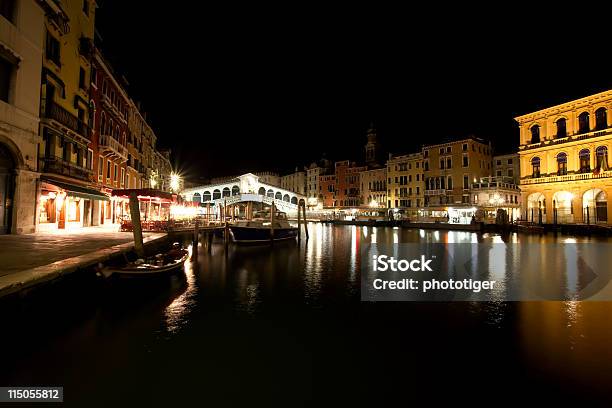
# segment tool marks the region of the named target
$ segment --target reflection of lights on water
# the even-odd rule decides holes
[[[437,241],[441,240],[440,239],[440,235],[438,230],[434,231],[434,239]]]
[[[565,238],[563,241],[563,243],[569,244],[573,244],[577,243],[577,240],[574,238]]]
[[[377,229],[378,228],[374,227],[372,229],[371,243],[377,243],[377,234],[376,236]]]
[[[365,238],[367,238],[368,234],[368,228],[369,227],[365,226],[363,228],[363,233]]]
[[[419,234],[420,238],[425,238],[425,230],[423,229],[419,229]]]
[[[492,237],[492,243],[494,243],[503,244],[504,242],[501,237],[502,236],[496,235]]]
[[[185,262],[184,266],[187,283],[187,289],[165,309],[164,314],[167,331],[172,334],[177,332],[181,327],[187,323],[186,316],[195,303],[194,297],[197,291],[195,283],[195,276],[192,263],[190,262],[193,251],[192,244],[187,249],[189,253],[189,259]]]

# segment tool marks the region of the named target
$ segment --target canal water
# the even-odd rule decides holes
[[[448,401],[479,401],[494,404],[502,403],[601,402],[609,398],[609,384],[612,379],[612,302],[476,302],[432,303],[400,302],[366,303],[360,301],[360,246],[367,243],[452,242],[588,242],[596,239],[559,236],[505,236],[468,233],[310,224],[311,237],[307,242],[258,247],[229,247],[227,253],[221,242],[198,248],[198,263],[187,265],[184,275],[155,282],[101,282],[93,273],[74,276],[23,299],[0,303],[2,360],[0,372],[0,386],[64,386],[65,401],[72,406],[113,406],[117,404],[145,404],[177,406],[195,399],[208,406],[293,406],[326,404],[363,405],[368,401],[380,405],[399,397],[407,405],[421,400],[433,404]]]

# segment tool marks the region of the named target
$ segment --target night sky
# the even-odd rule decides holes
[[[492,140],[498,154],[516,150],[519,130],[512,118],[518,115],[612,88],[612,73],[605,57],[609,54],[609,35],[598,36],[594,23],[585,39],[569,33],[561,37],[558,27],[541,25],[536,14],[521,22],[518,14],[487,19],[468,14],[474,10],[445,10],[449,18],[441,17],[438,9],[406,15],[393,10],[263,9],[261,3],[248,9],[233,3],[228,10],[197,8],[194,3],[173,8],[168,2],[102,1],[96,18],[104,53],[127,78],[133,98],[142,102],[163,147],[171,147],[178,170],[190,179],[265,170],[288,172],[320,158],[362,160],[368,125],[374,120],[386,152],[405,153],[419,150],[422,144],[474,135]],[[552,14],[542,17],[556,22]]]

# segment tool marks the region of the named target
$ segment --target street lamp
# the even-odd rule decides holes
[[[173,192],[177,192],[179,190],[181,182],[181,176],[175,173],[171,173],[170,178],[170,187]]]

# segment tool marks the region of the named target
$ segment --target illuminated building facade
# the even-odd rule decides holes
[[[609,224],[610,202],[608,198],[612,192],[612,172],[609,167],[608,155],[612,145],[612,134],[610,112],[612,105],[612,90],[600,93],[517,117],[520,129],[520,143],[519,147],[523,218],[536,223],[596,223]]]
[[[360,187],[361,201],[360,205],[375,208],[386,208],[387,204],[387,171],[386,167],[375,169],[365,170],[360,173]]]
[[[471,186],[483,177],[491,176],[492,169],[492,150],[490,142],[474,137],[441,144],[423,146],[422,152],[425,182],[424,208],[421,215],[426,218],[437,219],[445,219],[452,223],[469,223],[471,219],[476,213],[476,208],[472,205],[470,197]]]
[[[300,194],[304,196],[307,194],[306,189],[306,171],[300,171],[296,167],[295,172],[282,176],[280,180],[280,187],[286,190],[294,192]]]
[[[336,162],[334,167],[335,173],[335,181],[333,207],[355,207],[359,206],[361,202],[360,185],[360,173],[368,168],[364,166],[357,166],[356,163],[347,160]]]
[[[416,216],[419,208],[424,204],[424,181],[423,156],[421,152],[403,155],[389,155],[386,168],[387,170],[387,207],[393,209],[403,212],[404,216],[412,218]]]

